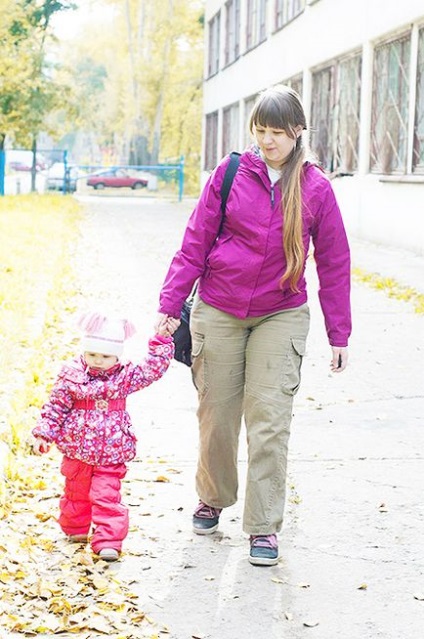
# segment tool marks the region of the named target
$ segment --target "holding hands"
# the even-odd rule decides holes
[[[154,327],[157,334],[163,336],[170,337],[177,329],[180,324],[180,320],[159,312],[157,320]]]

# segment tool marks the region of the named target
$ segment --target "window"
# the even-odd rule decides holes
[[[225,46],[225,66],[233,62],[239,57],[240,47],[240,0],[229,0],[226,4],[226,23]]]
[[[233,151],[237,151],[239,146],[239,104],[236,103],[223,110],[222,154],[223,156]]]
[[[414,127],[413,160],[413,171],[419,173],[424,173],[424,28],[419,32],[418,45],[418,57],[417,70],[416,93],[416,103]]]
[[[249,129],[249,121],[251,112],[256,101],[257,95],[253,95],[248,98],[244,101],[244,116],[245,114],[244,121],[244,144],[245,148],[251,145],[253,141],[252,136]]]
[[[206,115],[205,132],[205,164],[204,169],[210,171],[217,165],[217,152],[218,130],[218,112],[216,111]]]
[[[247,0],[247,25],[246,48],[248,50],[256,46],[265,40],[267,36],[267,0]]]
[[[336,61],[330,66],[313,74],[312,83],[311,136],[311,148],[318,157],[324,168],[332,172],[345,172],[350,173],[358,169],[360,93],[360,83],[362,59],[358,53],[348,58]]]
[[[275,5],[275,30],[279,29],[285,25],[299,15],[304,10],[305,6],[305,0],[276,0]]]
[[[209,38],[208,61],[208,78],[215,74],[219,71],[219,59],[220,37],[220,11],[209,22]]]
[[[395,173],[406,173],[407,169],[408,113],[409,86],[410,40],[409,35],[375,48],[373,79],[373,84],[370,167],[372,172],[388,174]]]
[[[282,83],[288,86],[298,93],[298,94],[302,99],[303,89],[303,77],[302,75],[298,75],[289,79],[286,82]]]
[[[362,60],[360,55],[358,55],[340,62],[338,72],[338,86],[339,84],[337,109],[335,114],[336,120],[336,157],[335,168],[341,172],[353,173],[358,167],[359,134],[360,128],[360,116],[361,74]]]

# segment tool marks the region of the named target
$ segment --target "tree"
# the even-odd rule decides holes
[[[198,184],[201,132],[201,109],[203,62],[203,2],[196,0],[103,0],[114,16],[110,21],[90,21],[80,35],[62,55],[67,64],[65,83],[76,85],[75,75],[78,71],[78,85],[75,96],[78,100],[78,128],[91,148],[102,149],[103,156],[116,163],[143,164],[178,160],[181,155],[186,156],[186,183]],[[101,68],[101,82],[97,74]],[[81,73],[81,68],[85,68],[87,73]]]
[[[54,0],[21,0],[17,2],[10,0],[0,0],[0,10],[2,14],[2,21],[0,29],[0,45],[2,49],[2,66],[0,72],[0,149],[4,148],[6,136],[10,136],[17,143],[33,147],[32,188],[35,189],[36,151],[37,137],[44,128],[48,113],[64,101],[65,88],[56,85],[51,76],[51,66],[47,61],[47,43],[52,36],[50,26],[52,16],[57,12],[75,8],[71,2]]]

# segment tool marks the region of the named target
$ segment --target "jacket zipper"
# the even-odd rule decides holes
[[[271,187],[271,205],[273,208],[274,204],[274,198],[275,200],[274,193],[274,184],[272,184]]]

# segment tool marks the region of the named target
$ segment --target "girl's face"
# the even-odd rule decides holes
[[[89,368],[91,368],[105,371],[111,368],[118,362],[118,358],[113,355],[106,355],[98,353],[84,352],[84,358],[85,362]]]
[[[266,126],[262,126],[258,124],[254,126],[254,132],[257,143],[264,156],[266,162],[270,167],[279,170],[296,145],[296,140],[289,136],[284,129],[276,129]],[[301,127],[298,127],[296,132],[301,131]]]

